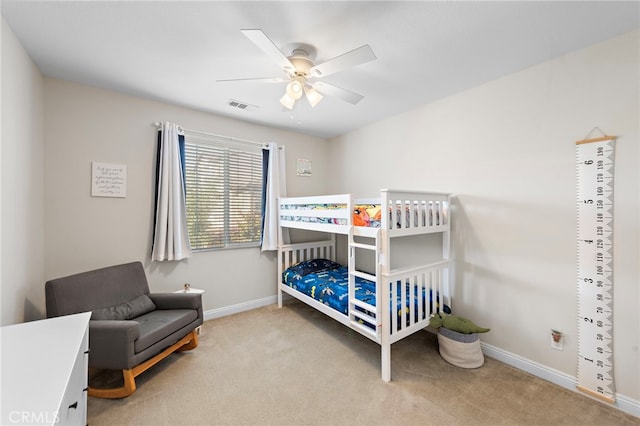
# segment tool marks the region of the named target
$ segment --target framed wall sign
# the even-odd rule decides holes
[[[122,198],[126,197],[127,171],[127,166],[122,164],[113,164],[97,162],[92,162],[91,192],[91,196],[100,197],[117,197]]]
[[[310,160],[304,159],[297,159],[296,169],[297,175],[298,176],[312,176],[311,162]]]

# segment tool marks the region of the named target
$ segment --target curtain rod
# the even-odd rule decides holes
[[[254,145],[258,145],[266,148],[269,144],[265,143],[249,140],[227,136],[216,134],[195,130],[183,128],[182,126],[178,126],[181,131],[194,134],[198,134],[211,137],[214,137],[231,141],[246,143]],[[152,124],[158,129],[162,129],[162,123],[156,122]],[[277,149],[282,149],[285,147],[279,144]]]

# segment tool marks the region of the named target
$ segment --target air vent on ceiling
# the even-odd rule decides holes
[[[252,111],[256,110],[259,106],[249,104],[245,102],[239,101],[234,99],[230,99],[227,103],[230,107],[242,110]]]

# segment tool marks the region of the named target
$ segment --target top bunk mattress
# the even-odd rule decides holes
[[[333,195],[314,197],[281,198],[279,205],[280,226],[336,233],[348,233],[352,226],[360,228],[385,228],[393,234],[416,234],[447,231],[449,227],[448,213],[449,207],[449,195],[440,193],[396,191],[382,190],[380,198],[356,200],[349,194]]]

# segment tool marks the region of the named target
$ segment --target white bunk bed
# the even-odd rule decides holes
[[[381,345],[381,377],[387,383],[391,378],[391,344],[428,326],[430,315],[446,305],[451,306],[448,286],[450,277],[450,194],[434,192],[402,191],[382,189],[379,198],[355,200],[351,194],[332,195],[313,197],[280,198],[279,203],[279,227],[309,230],[329,233],[331,238],[320,241],[292,244],[280,244],[278,252],[278,306],[282,308],[282,292],[302,301]],[[336,234],[348,235],[348,302],[346,314],[286,284],[283,279],[283,274],[288,268],[313,259],[323,259],[336,260]],[[442,258],[436,262],[391,270],[391,239],[439,232],[442,236]],[[378,219],[370,222],[375,226],[354,226],[354,209],[378,206],[380,213]],[[375,287],[375,306],[356,297],[356,283],[358,279],[370,280]],[[371,273],[357,270],[356,256],[362,250],[375,252],[375,271]],[[398,315],[392,315],[391,311],[394,306],[402,306]]]

